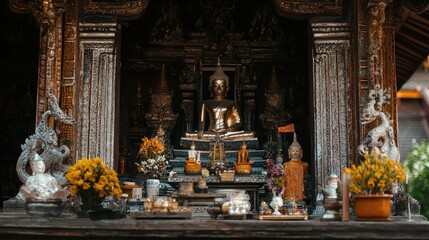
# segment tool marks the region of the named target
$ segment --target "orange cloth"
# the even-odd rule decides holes
[[[278,127],[278,132],[282,132],[285,133],[290,132],[294,132],[294,125],[293,123],[285,126]]]
[[[291,161],[284,163],[284,175],[285,191],[283,197],[286,200],[290,200],[291,197],[293,197],[295,201],[302,201],[304,198],[303,191],[304,193],[304,174],[308,167],[308,163],[298,160],[291,160]]]

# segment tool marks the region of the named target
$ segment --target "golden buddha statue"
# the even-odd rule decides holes
[[[200,152],[195,149],[196,147],[194,142],[192,142],[190,149],[188,152],[188,157],[186,161],[185,160],[185,165],[184,170],[185,174],[192,175],[200,174],[202,169],[200,157]]]
[[[236,168],[235,170],[237,174],[246,175],[251,174],[252,170],[252,166],[249,162],[249,153],[247,149],[247,146],[244,141],[240,149],[237,154],[237,159]]]
[[[218,58],[216,70],[209,78],[209,89],[212,95],[212,99],[203,100],[200,108],[198,132],[196,133],[186,133],[187,138],[209,139],[213,139],[217,136],[221,139],[243,139],[254,138],[255,136],[254,132],[245,131],[241,131],[242,127],[241,115],[237,104],[235,101],[228,99],[224,99],[229,88],[229,77],[223,72],[220,61],[220,58]],[[206,132],[204,131],[205,123],[208,115],[209,121],[209,126]]]
[[[289,147],[288,152],[290,161],[283,163],[284,169],[284,177],[285,191],[282,199],[288,200],[293,199],[296,201],[303,201],[304,197],[303,192],[304,194],[304,176],[306,171],[308,167],[308,163],[301,161],[303,154],[301,146],[297,140],[296,134],[294,131],[294,139],[293,143]]]

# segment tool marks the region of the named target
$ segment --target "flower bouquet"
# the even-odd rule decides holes
[[[156,138],[149,139],[146,137],[142,139],[137,158],[140,162],[136,162],[137,167],[139,172],[142,174],[145,179],[157,179],[161,178],[166,177],[167,173],[167,165],[165,157],[163,154],[165,149],[163,144]]]
[[[351,178],[350,183],[350,191],[355,194],[383,194],[391,191],[394,183],[399,183],[404,181],[406,177],[406,172],[400,163],[386,157],[380,156],[373,151],[369,154],[364,154],[364,161],[359,166],[353,165],[349,168],[344,169],[344,173],[349,174]]]
[[[94,206],[101,203],[106,196],[114,196],[120,199],[122,192],[116,171],[112,169],[108,169],[107,165],[103,163],[102,159],[98,157],[89,159],[84,158],[79,160],[75,165],[69,167],[65,176],[71,184],[70,189],[70,196],[79,196],[81,203],[81,210],[85,211],[90,209]]]
[[[267,174],[268,178],[266,186],[272,191],[273,195],[274,196],[278,196],[283,194],[284,190],[284,169],[282,165],[280,164],[274,164],[272,159],[267,159],[266,162],[267,170]]]

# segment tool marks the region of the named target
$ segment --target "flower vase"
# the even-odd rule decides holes
[[[152,198],[158,196],[159,194],[159,192],[160,180],[156,179],[147,179],[146,182],[146,188],[147,196],[148,198]]]
[[[283,205],[283,199],[279,196],[273,196],[272,201],[271,200],[270,205],[273,209],[274,210],[272,214],[270,215],[281,215],[281,213],[279,211],[279,207],[282,207]]]
[[[83,191],[79,193],[78,192],[80,203],[80,207],[81,211],[85,212],[89,210],[91,210],[95,208],[101,204],[103,200],[103,198],[100,198],[95,191]]]
[[[391,198],[394,196],[390,194],[377,194],[375,195],[356,195],[352,198],[354,198],[354,211],[356,216],[355,220],[360,221],[366,221],[364,220],[373,221],[390,221],[391,207]]]

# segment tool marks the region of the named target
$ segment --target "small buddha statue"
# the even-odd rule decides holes
[[[304,176],[306,171],[308,167],[308,163],[301,161],[303,154],[301,146],[297,140],[296,134],[294,131],[294,139],[293,143],[289,146],[288,151],[290,161],[283,163],[284,171],[284,175],[285,191],[283,197],[286,201],[292,198],[296,201],[303,201],[304,197],[303,193],[304,191]]]
[[[63,189],[58,183],[56,179],[50,174],[45,172],[45,166],[44,159],[40,155],[36,153],[30,163],[33,175],[28,178],[24,186],[21,186],[20,193],[26,201],[33,200],[39,201],[42,200],[60,200],[65,201],[68,194],[67,190]]]
[[[326,187],[322,189],[323,199],[322,203],[325,211],[321,217],[321,220],[341,220],[342,215],[340,211],[342,207],[342,202],[341,193],[338,189],[340,181],[337,175],[335,174],[331,174],[327,177],[326,182]]]
[[[246,131],[242,131],[242,124],[241,115],[237,104],[234,100],[226,99],[225,97],[229,88],[229,77],[223,72],[220,61],[220,58],[218,58],[216,70],[209,78],[209,89],[212,95],[212,99],[203,100],[200,108],[199,119],[198,133],[186,133],[187,138],[209,139],[213,139],[217,136],[223,139],[241,139],[254,138],[255,136],[254,132]],[[205,132],[204,128],[208,115],[209,127]]]
[[[194,142],[193,141],[190,147],[190,150],[188,150],[188,157],[185,163],[185,170],[184,168],[185,174],[191,175],[200,174],[202,169],[200,157],[200,152],[196,150],[196,147]]]
[[[325,199],[328,198],[338,198],[338,190],[339,180],[337,175],[335,174],[330,174],[327,179],[326,187],[322,189],[322,193]]]
[[[252,166],[249,162],[249,152],[248,154],[247,146],[245,142],[243,142],[240,149],[237,154],[237,159],[236,168],[235,170],[237,174],[247,175],[251,174],[252,170]]]

